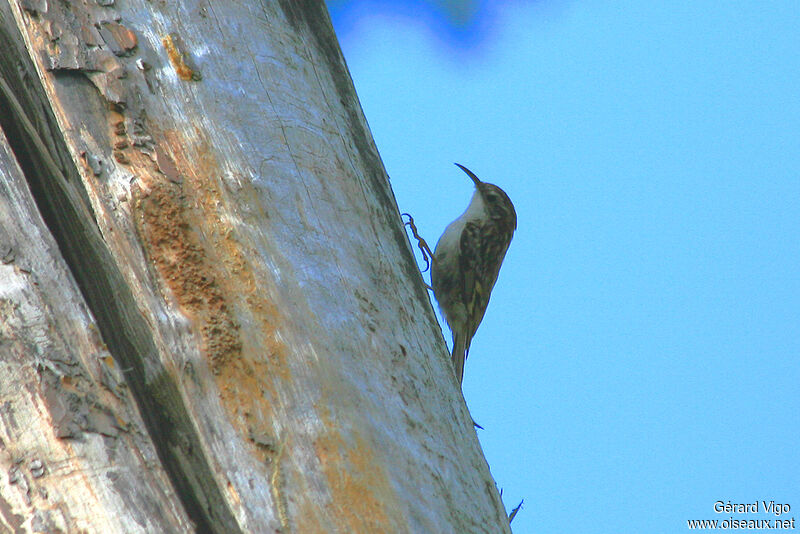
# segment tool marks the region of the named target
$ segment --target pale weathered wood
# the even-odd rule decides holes
[[[0,130],[0,532],[116,532],[137,533],[194,531],[161,466],[120,371],[100,338],[99,331],[36,208],[23,177]]]
[[[0,24],[17,31],[35,68],[34,81],[47,107],[20,97],[42,145],[10,139],[44,216],[113,357],[123,368],[160,461],[184,510],[203,532],[508,532],[507,520],[448,360],[446,348],[409,248],[386,176],[361,111],[322,2],[41,2],[9,1]],[[43,172],[33,161],[53,159]]]

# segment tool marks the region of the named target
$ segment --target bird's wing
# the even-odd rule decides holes
[[[466,309],[468,317],[466,328],[467,339],[466,346],[468,351],[470,342],[482,319],[488,305],[491,288],[491,280],[487,280],[483,274],[489,272],[486,263],[487,256],[485,249],[487,245],[481,237],[484,233],[478,223],[468,222],[463,230],[460,241],[461,252],[459,257],[462,280],[462,301]]]

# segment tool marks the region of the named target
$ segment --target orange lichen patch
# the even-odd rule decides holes
[[[294,532],[301,532],[305,534],[326,534],[332,531],[329,521],[325,520],[317,507],[317,502],[306,499],[300,503],[294,503],[298,507],[298,511],[291,519],[291,526],[294,527]]]
[[[187,157],[188,151],[181,149],[180,140],[176,138],[172,143],[177,149],[173,151],[176,167],[191,166],[196,172],[184,176],[186,189],[192,191],[192,199],[195,206],[192,212],[196,224],[207,230],[202,232],[225,274],[219,281],[225,295],[234,295],[244,299],[244,307],[251,319],[260,326],[252,332],[253,337],[243,333],[244,353],[248,359],[252,354],[251,370],[256,377],[270,376],[271,380],[260,385],[267,387],[275,399],[278,393],[271,386],[276,380],[288,382],[291,378],[285,345],[278,339],[276,327],[282,320],[281,311],[269,297],[263,282],[257,279],[249,260],[234,232],[220,220],[221,206],[228,204],[219,184],[213,177],[219,174],[219,168],[212,147],[202,144],[197,148],[195,158],[190,161],[179,158]],[[269,369],[260,369],[256,373],[252,366],[265,361]]]
[[[396,519],[387,514],[386,503],[396,502],[387,474],[380,468],[380,462],[375,459],[371,446],[361,436],[355,435],[353,444],[347,444],[339,432],[330,432],[316,439],[314,444],[316,454],[328,483],[331,499],[331,515],[336,518],[340,532],[363,532],[378,533],[403,531]]]
[[[165,175],[152,175],[146,191],[134,205],[140,213],[137,218],[142,240],[165,285],[201,337],[223,404],[230,415],[230,420],[253,446],[252,452],[266,464],[272,461],[277,449],[274,433],[274,402],[278,397],[277,384],[291,379],[287,349],[277,334],[276,326],[283,320],[280,309],[271,301],[262,281],[258,281],[248,256],[225,217],[225,207],[231,204],[218,180],[220,169],[211,146],[187,144],[186,135],[169,131],[159,134],[163,141],[156,151],[159,167]]]
[[[229,361],[239,357],[242,345],[238,333],[239,327],[227,306],[224,294],[217,283],[218,275],[212,267],[198,238],[186,218],[186,200],[179,186],[168,182],[153,182],[147,195],[140,196],[137,200],[139,231],[146,244],[149,256],[179,304],[190,316],[200,322],[204,348],[210,359],[212,370],[216,373]]]
[[[180,78],[186,81],[199,79],[199,74],[194,71],[187,63],[185,55],[181,50],[180,42],[176,35],[168,34],[162,38],[162,43],[173,66],[176,72]]]

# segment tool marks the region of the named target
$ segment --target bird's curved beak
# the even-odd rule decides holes
[[[472,180],[475,184],[476,186],[481,183],[481,181],[474,173],[464,166],[458,163],[455,163],[458,167],[464,171]]]

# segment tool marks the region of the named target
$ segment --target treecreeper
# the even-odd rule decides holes
[[[475,191],[465,212],[448,225],[438,242],[433,253],[431,272],[432,287],[440,308],[452,332],[452,363],[459,382],[463,382],[464,368],[471,342],[484,316],[503,261],[517,225],[515,208],[507,194],[498,186],[482,181],[472,172],[462,165],[456,163],[475,183]]]

